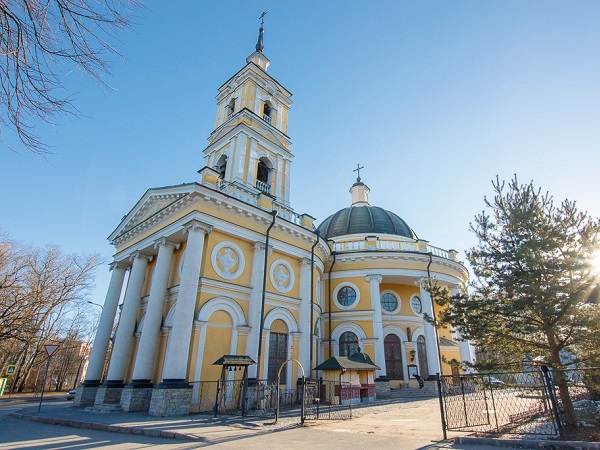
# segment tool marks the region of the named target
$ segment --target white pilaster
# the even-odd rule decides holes
[[[199,382],[201,378],[202,365],[204,360],[204,350],[206,345],[207,321],[194,320],[194,330],[199,331],[198,348],[195,371],[194,372],[194,381]],[[192,398],[194,403],[198,400],[199,388],[200,384],[196,382],[193,387],[193,393]]]
[[[276,188],[275,195],[278,200],[283,201],[283,187],[284,183],[283,172],[283,159],[281,155],[277,155],[276,162]]]
[[[290,198],[290,165],[291,165],[289,160],[286,160],[284,176],[285,181],[286,185],[283,190],[284,196],[283,201],[284,199],[284,203],[289,204]]]
[[[110,339],[123,284],[125,273],[129,266],[119,263],[113,263],[109,266],[112,273],[102,312],[91,352],[90,359],[85,378],[85,382],[100,382]]]
[[[136,358],[132,379],[132,381],[141,381],[150,382],[152,375],[157,344],[158,344],[160,330],[171,265],[173,253],[175,249],[179,248],[180,244],[169,241],[164,237],[155,242],[155,248],[158,248],[158,254],[152,278],[151,288],[141,336]]]
[[[307,259],[302,259],[300,271],[300,294],[299,329],[300,334],[299,339],[299,351],[298,356],[300,362],[307,373],[309,372],[311,363],[310,359],[311,331],[312,325],[310,322],[310,291],[311,287],[310,278],[311,262]]]
[[[173,327],[170,333],[165,360],[163,375],[163,381],[185,381],[187,370],[188,356],[197,295],[200,271],[201,267],[205,235],[211,232],[212,227],[194,220],[187,225],[185,229],[188,234],[185,259],[181,273],[180,286],[173,318]]]
[[[379,283],[380,284],[382,280],[382,275],[369,275],[364,279],[370,283],[370,292],[372,309],[374,310],[373,325],[373,329],[374,339],[376,339],[374,346],[375,352],[375,364],[382,368],[376,371],[377,377],[386,376],[386,371],[384,345],[381,304]]]
[[[406,343],[405,341],[401,341],[401,351],[403,366],[402,368],[403,372],[403,383],[405,387],[408,387],[408,382],[409,378],[408,371],[408,363],[406,355],[407,354],[406,347]]]
[[[127,364],[137,316],[147,264],[153,257],[139,252],[135,252],[132,256],[133,262],[117,331],[107,377],[107,381],[118,382],[122,382]]]
[[[254,251],[252,265],[251,286],[252,290],[250,296],[248,324],[251,328],[246,341],[246,345],[245,354],[249,356],[256,361],[257,360],[260,323],[262,284],[264,269],[264,257],[265,245],[258,242],[254,244]],[[257,365],[250,365],[248,368],[248,376],[255,379],[257,375]]]
[[[429,374],[421,374],[421,376],[434,375],[441,372],[438,355],[438,343],[435,330],[433,324],[423,319],[424,329],[424,334],[426,346],[427,359]],[[420,289],[420,293],[422,305],[422,312],[432,318],[434,317],[432,301],[430,294],[421,285]]]

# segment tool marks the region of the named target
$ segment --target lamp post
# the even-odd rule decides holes
[[[99,304],[95,303],[91,301],[88,301],[86,302],[90,304],[93,305],[100,307],[103,311],[103,306]]]

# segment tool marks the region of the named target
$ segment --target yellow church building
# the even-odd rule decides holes
[[[332,356],[348,357],[360,350],[375,363],[379,393],[416,385],[412,375],[418,373],[425,378],[457,370],[446,361],[472,361],[472,348],[454,332],[441,328],[438,340],[434,327],[422,317],[433,312],[429,294],[420,286],[428,273],[450,289],[461,289],[469,274],[454,250],[436,248],[418,236],[396,213],[369,204],[369,189],[359,176],[350,189],[352,202],[315,226],[313,216],[297,214],[290,204],[291,141],[287,133],[292,94],[267,72],[270,62],[263,53],[263,26],[255,50],[246,60],[246,65],[218,88],[216,122],[204,154],[205,163],[197,182],[149,189],[108,237],[115,250],[112,274],[84,382],[75,399],[76,406],[113,405],[126,411],[148,411],[153,415],[164,416],[197,411],[201,395],[197,387],[201,381],[216,381],[221,375],[221,367],[212,364],[225,355],[247,356],[257,363],[248,366],[249,378],[273,382],[282,363],[291,358],[298,360],[309,377],[319,376],[313,369]],[[287,365],[281,380],[284,389],[294,389],[301,372],[299,365]],[[123,288],[124,296],[116,334],[112,333]],[[111,346],[107,372],[104,366]]]

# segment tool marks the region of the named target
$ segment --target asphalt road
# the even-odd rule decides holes
[[[211,438],[209,429],[206,434],[211,443],[182,441],[74,428],[20,420],[9,416],[10,413],[32,405],[31,401],[16,400],[11,402],[0,401],[0,450],[11,449],[141,449],[149,448],[156,449],[189,449],[205,447],[209,445],[221,448],[242,449],[260,448],[261,450],[278,449],[324,449],[331,450],[338,449],[351,450],[356,449],[365,450],[373,448],[391,448],[400,450],[429,449],[445,449],[490,450],[495,447],[460,445],[448,443],[435,443],[425,436],[405,438],[353,430],[352,421],[343,422],[339,426],[315,427],[294,427],[245,436],[237,438],[217,437]]]

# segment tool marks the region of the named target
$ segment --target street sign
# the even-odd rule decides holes
[[[58,350],[59,346],[60,345],[44,345],[45,350],[49,358]]]
[[[16,372],[16,365],[8,365],[7,368],[6,374],[9,375],[14,375]]]

